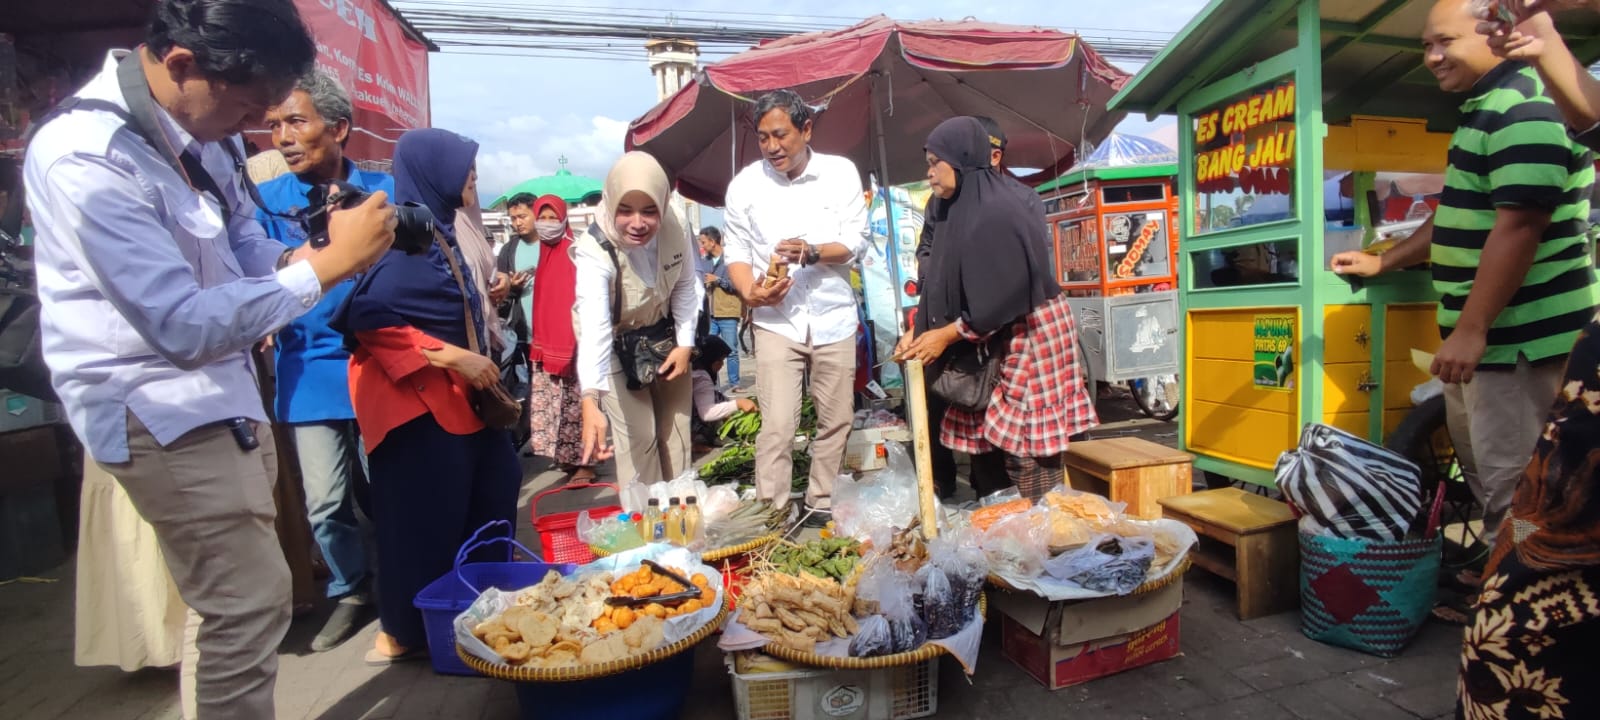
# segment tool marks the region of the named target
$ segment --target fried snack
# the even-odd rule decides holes
[[[645,651],[653,649],[660,645],[664,640],[665,625],[663,621],[649,616],[643,616],[638,618],[627,628],[622,633],[625,643],[632,649]]]
[[[1061,512],[1052,509],[1048,514],[1049,518],[1050,536],[1049,545],[1053,552],[1080,547],[1092,540],[1092,534],[1086,523],[1080,518]]]
[[[748,628],[765,636],[773,642],[802,652],[813,652],[817,643],[836,637],[847,637],[856,632],[857,624],[848,611],[854,603],[853,590],[835,581],[806,574],[796,576],[779,573],[766,573],[758,576],[747,586],[740,600],[741,622]]]
[[[789,269],[787,260],[780,255],[776,254],[772,254],[769,258],[769,265],[763,280],[763,287],[770,288],[788,276]]]
[[[540,612],[532,612],[517,617],[512,625],[521,636],[523,641],[535,646],[547,646],[552,643],[559,628],[558,623],[555,618]]]
[[[584,664],[598,664],[618,660],[629,655],[630,650],[622,634],[609,634],[585,646],[579,657],[580,662]]]
[[[1092,529],[1103,530],[1119,519],[1118,513],[1113,510],[1105,499],[1089,493],[1069,493],[1052,491],[1044,496],[1045,504],[1053,511],[1060,512],[1085,521]]]
[[[474,627],[473,634],[481,640],[492,634],[508,632],[509,628],[503,623],[503,615],[483,622]]]
[[[1033,507],[1032,503],[1024,498],[982,507],[973,512],[970,520],[972,527],[980,531],[984,531],[1004,517],[1024,512]]]
[[[527,662],[533,655],[533,648],[526,642],[509,643],[506,647],[496,649],[497,653],[511,665],[521,665]]]

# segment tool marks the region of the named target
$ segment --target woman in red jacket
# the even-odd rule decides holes
[[[408,131],[397,144],[394,156],[395,202],[416,202],[432,211],[437,240],[426,252],[412,255],[393,249],[361,277],[341,313],[340,323],[352,350],[349,388],[368,455],[377,544],[380,632],[366,661],[378,665],[422,656],[427,650],[423,621],[412,600],[421,588],[451,570],[457,550],[478,528],[494,520],[513,520],[522,473],[508,432],[485,427],[469,402],[472,392],[500,381],[497,365],[477,349],[489,347],[482,302],[455,237],[453,224],[458,208],[477,202],[474,170],[477,143],[441,129]]]

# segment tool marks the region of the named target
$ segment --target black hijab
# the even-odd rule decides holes
[[[1061,293],[1046,260],[1047,227],[1041,203],[1032,203],[1006,178],[990,167],[990,137],[976,118],[959,116],[942,122],[930,135],[924,149],[955,168],[958,178],[957,192],[948,200],[935,196],[930,200],[925,223],[931,223],[934,239],[924,275],[918,324],[938,329],[963,317],[971,330],[985,335],[1021,318]]]

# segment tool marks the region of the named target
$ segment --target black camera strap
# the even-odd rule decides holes
[[[188,149],[180,151],[174,148],[159,123],[153,97],[139,58],[144,49],[141,44],[119,62],[117,72],[119,85],[129,109],[128,114],[122,115],[128,127],[153,147],[194,190],[212,195],[219,205],[225,226],[231,218],[232,208],[216,180],[204,167],[199,157]],[[248,173],[242,152],[232,138],[225,138],[219,143],[233,161],[235,172],[253,203],[260,209],[267,209]]]
[[[598,230],[596,225],[591,225],[588,232],[594,237],[601,248],[607,253],[615,268],[613,283],[611,308],[613,332],[617,333],[621,321],[622,289],[622,270],[615,245]]]

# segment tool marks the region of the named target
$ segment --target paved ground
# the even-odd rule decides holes
[[[952,659],[941,663],[938,717],[965,718],[1058,717],[1070,713],[1100,720],[1151,718],[1276,718],[1377,720],[1450,717],[1461,631],[1431,624],[1401,658],[1388,661],[1315,643],[1301,635],[1297,612],[1241,623],[1233,616],[1232,585],[1195,570],[1189,574],[1181,620],[1182,657],[1066,690],[1049,692],[1000,655],[996,621],[988,626],[977,673],[969,682]],[[0,719],[93,718],[97,720],[165,720],[177,718],[175,672],[157,669],[128,674],[109,668],[77,668],[72,665],[72,567],[70,563],[47,575],[58,583],[0,585]],[[333,652],[313,655],[306,648],[319,623],[312,618],[296,623],[282,647],[278,700],[279,717],[318,720],[457,718],[511,719],[519,717],[514,689],[500,681],[435,676],[424,663],[373,670],[359,660],[372,641],[374,626]],[[694,681],[683,717],[691,720],[735,718],[730,679],[713,644],[698,648]],[[528,499],[560,478],[531,466],[524,494],[520,536],[532,547],[538,547],[525,511]],[[1173,445],[1173,424],[1136,422],[1113,424],[1105,433],[1129,432]],[[1127,419],[1129,402],[1113,398],[1101,405],[1107,420]]]

